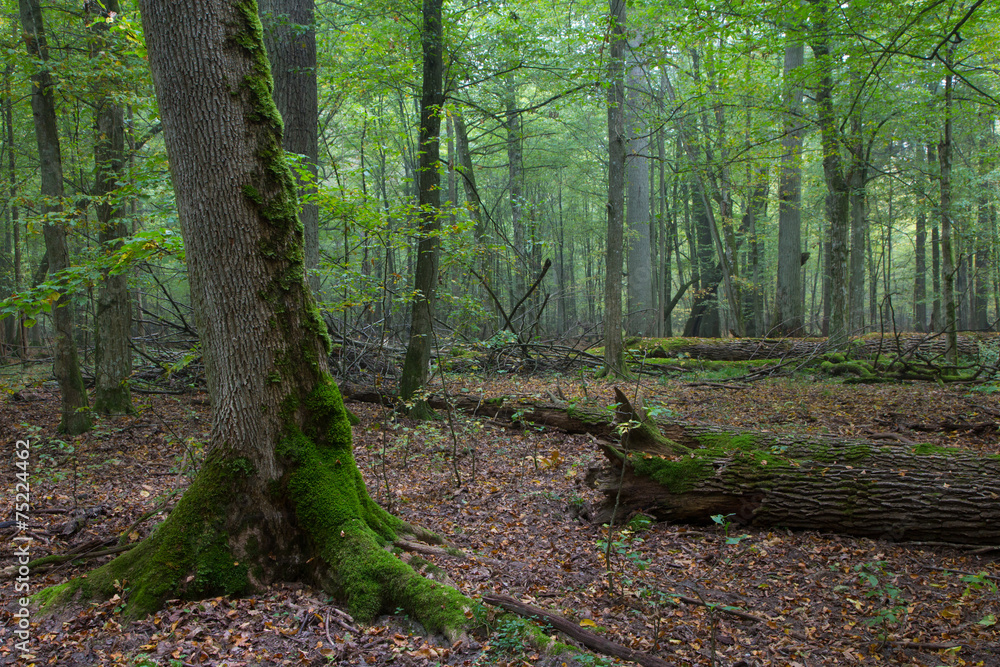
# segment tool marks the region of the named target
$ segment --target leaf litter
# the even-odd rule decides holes
[[[619,643],[679,665],[1000,665],[1000,610],[998,550],[901,543],[811,532],[746,529],[721,518],[710,526],[667,525],[635,516],[619,516],[611,532],[588,521],[600,498],[586,479],[602,463],[593,437],[454,414],[452,419],[418,424],[371,403],[348,404],[362,422],[354,428],[357,458],[373,498],[403,519],[436,531],[469,557],[403,554],[418,568],[433,562],[469,597],[503,593],[559,615]],[[357,627],[324,592],[284,583],[249,598],[169,602],[159,614],[126,626],[120,621],[121,598],[70,609],[51,619],[32,619],[32,654],[37,665],[414,665],[617,664],[605,656],[550,657],[521,642],[494,610],[484,615],[494,634],[453,643],[429,636],[403,615],[386,616],[369,627]],[[204,394],[147,397],[136,415],[103,419],[93,433],[66,440],[55,436],[59,397],[40,388],[14,393],[0,412],[0,436],[8,449],[16,439],[32,438],[33,558],[109,547],[125,532],[128,543],[141,540],[172,505],[201,460],[208,433],[208,402]],[[745,386],[689,386],[673,379],[645,385],[646,406],[689,420],[770,431],[835,433],[851,437],[893,438],[972,448],[984,454],[1000,454],[996,421],[1000,408],[997,397],[923,385],[849,386],[778,379]],[[525,396],[543,400],[553,394],[611,405],[611,385],[578,378],[511,375],[492,379],[449,377],[448,391],[481,397]],[[33,591],[85,573],[113,556],[59,563],[32,572]],[[0,665],[17,661],[12,633],[13,585],[4,576]],[[14,565],[12,529],[7,527],[0,568]],[[2,518],[12,515],[13,493],[0,499]]]

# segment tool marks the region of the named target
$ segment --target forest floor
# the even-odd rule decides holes
[[[606,529],[585,520],[600,495],[585,484],[587,471],[602,464],[593,438],[455,414],[453,422],[414,423],[373,404],[348,403],[362,422],[354,428],[357,458],[372,495],[392,513],[433,530],[470,555],[469,560],[427,558],[442,567],[467,596],[502,593],[549,610],[607,638],[677,665],[1000,665],[1000,550],[883,541],[811,532],[749,530],[733,525],[686,526],[636,520],[612,533],[609,562]],[[513,624],[492,620],[492,635],[450,645],[424,635],[403,616],[386,616],[371,626],[348,630],[324,592],[288,584],[245,598],[170,603],[154,617],[123,626],[117,600],[81,607],[56,619],[32,619],[29,665],[127,665],[430,665],[617,664],[604,656],[588,654],[554,660],[523,646]],[[94,432],[69,440],[57,439],[58,395],[41,387],[14,387],[0,408],[0,427],[8,490],[0,498],[0,520],[12,516],[14,499],[13,442],[31,439],[32,558],[111,542],[127,530],[133,543],[149,533],[156,517],[132,528],[134,521],[186,486],[209,430],[206,394],[140,396],[137,415],[101,420]],[[689,421],[783,432],[823,432],[855,437],[892,432],[909,439],[1000,454],[999,395],[925,384],[859,385],[779,379],[742,386],[689,383],[690,378],[642,381],[647,405]],[[465,375],[448,377],[449,393],[476,396],[520,395],[545,400],[550,391],[612,404],[612,386],[579,377],[498,376],[488,380]],[[9,572],[1,580],[0,664],[20,664],[12,633],[15,590]],[[65,564],[31,574],[32,592],[86,572],[106,557],[75,565]],[[13,566],[14,527],[3,529],[0,568]],[[68,535],[61,534],[77,508],[90,511],[84,526]],[[757,618],[733,615],[732,608]]]

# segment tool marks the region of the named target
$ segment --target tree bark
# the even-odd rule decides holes
[[[938,155],[940,166],[940,209],[941,233],[940,237],[942,261],[942,298],[944,309],[944,332],[949,342],[949,348],[945,356],[952,365],[957,365],[957,312],[954,286],[955,272],[955,259],[952,246],[952,188],[951,179],[952,157],[952,120],[953,76],[949,71],[945,77],[945,100],[943,137],[938,148]],[[948,46],[949,59],[953,47]]]
[[[39,63],[39,69],[31,75],[32,87],[31,103],[40,164],[41,194],[44,199],[41,209],[45,221],[43,232],[45,242],[48,273],[56,276],[69,266],[66,225],[62,202],[64,195],[62,162],[54,95],[55,85],[47,66],[48,50],[40,5],[37,0],[19,0],[20,17],[28,54]],[[52,305],[52,316],[55,332],[55,351],[54,374],[59,384],[61,395],[61,419],[58,430],[73,435],[88,431],[91,427],[88,399],[81,372],[73,332],[73,302],[63,294]]]
[[[608,146],[609,154],[607,220],[604,298],[604,313],[605,373],[613,377],[620,377],[629,373],[624,358],[624,348],[622,332],[622,291],[623,241],[625,190],[625,154],[626,150],[624,64],[626,40],[626,0],[610,0],[610,41],[608,66],[610,84],[608,94]]]
[[[653,286],[649,220],[650,214],[649,133],[644,116],[647,96],[646,74],[638,55],[642,42],[642,37],[638,35],[628,41],[631,62],[626,87],[626,129],[628,144],[625,167],[627,192],[626,227],[628,236],[627,266],[628,270],[626,331],[629,335],[652,336],[653,310]]]
[[[801,175],[802,171],[801,158],[804,129],[801,117],[804,88],[801,82],[800,68],[804,65],[804,44],[790,27],[787,32],[784,56],[784,103],[786,107],[779,188],[779,216],[777,274],[775,309],[772,325],[777,335],[799,335],[802,329],[804,304],[801,287],[801,263],[798,258],[801,252]]]
[[[777,435],[750,431],[734,432],[704,425],[656,421],[648,417],[639,400],[634,403],[618,390],[613,414],[595,407],[546,404],[529,401],[490,402],[464,397],[457,406],[481,414],[598,436],[598,445],[610,463],[596,481],[607,499],[595,522],[607,522],[616,504],[619,518],[636,510],[674,522],[710,523],[712,515],[731,515],[744,525],[827,531],[894,540],[923,540],[970,544],[1000,544],[1000,459],[957,448],[844,439],[834,436]]]
[[[821,17],[810,45],[816,58],[820,76],[820,82],[815,94],[823,151],[823,169],[828,192],[826,200],[827,218],[830,230],[827,268],[829,284],[829,298],[824,306],[829,308],[828,336],[835,348],[847,342],[850,331],[849,303],[848,246],[849,216],[849,180],[844,174],[841,157],[841,149],[833,103],[833,93],[834,85],[832,55],[830,51],[828,9],[821,3]]]
[[[415,399],[415,394],[427,383],[434,332],[434,305],[438,279],[440,212],[440,147],[439,143],[442,106],[445,102],[442,85],[443,69],[443,45],[442,0],[424,0],[422,40],[423,50],[423,87],[420,108],[420,149],[418,173],[420,222],[418,252],[414,281],[415,293],[412,308],[410,336],[400,382],[400,397],[407,402],[412,402],[411,417],[426,418],[432,415],[425,401]]]
[[[283,147],[286,152],[302,156],[305,174],[295,173],[301,204],[299,217],[304,230],[305,260],[308,282],[315,293],[319,288],[319,207],[315,199],[318,157],[318,102],[316,36],[314,18],[314,0],[259,0],[258,5],[265,31],[265,43],[274,80],[274,99],[284,124]]]
[[[132,317],[132,308],[127,272],[104,269],[99,289],[95,319],[95,385],[94,408],[98,414],[125,414],[133,411],[129,382],[132,371],[132,362],[130,344]],[[122,214],[123,205],[116,192],[125,170],[124,111],[115,100],[112,78],[102,75],[95,85],[95,196],[101,248],[106,255],[115,252],[128,233]],[[109,27],[104,18],[121,12],[118,0],[105,0],[104,4],[90,3],[86,5],[91,36],[91,58],[100,63],[102,74],[108,65],[99,61],[106,58],[105,51],[110,48]]]
[[[79,594],[111,596],[120,581],[130,582],[124,617],[133,618],[157,609],[166,599],[245,594],[273,581],[301,580],[343,598],[359,622],[401,607],[435,633],[464,627],[466,599],[452,589],[427,581],[382,547],[408,528],[370,500],[352,454],[350,424],[340,395],[326,368],[330,342],[304,273],[302,229],[297,220],[296,187],[281,147],[281,119],[271,97],[271,81],[256,4],[242,0],[142,0],[141,9],[149,61],[158,97],[187,256],[192,296],[201,335],[213,412],[208,454],[202,468],[173,511],[152,535],[126,554],[84,577],[41,593],[42,601],[52,606]]]
[[[663,433],[684,450],[669,446],[645,446],[627,450],[612,444],[600,445],[612,465],[600,485],[606,496],[605,512],[617,502],[619,517],[632,510],[643,511],[665,521],[708,523],[713,515],[733,515],[743,525],[826,531],[893,540],[922,540],[972,544],[1000,544],[1000,460],[959,449],[917,444],[897,445],[832,437],[782,436],[747,431],[735,433],[707,427],[674,425],[663,429]]]

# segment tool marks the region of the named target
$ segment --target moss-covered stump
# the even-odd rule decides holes
[[[919,540],[974,544],[1000,544],[1000,456],[981,456],[969,451],[925,445],[895,445],[827,437],[781,437],[757,432],[726,433],[704,427],[676,425],[662,429],[672,440],[691,448],[679,456],[670,448],[643,447],[627,451],[607,445],[601,445],[611,465],[598,483],[608,499],[602,517],[606,521],[617,498],[620,517],[623,510],[641,510],[664,520],[683,522],[709,522],[712,515],[733,515],[742,523],[753,526],[807,529],[898,540]]]
[[[362,623],[401,608],[431,631],[454,635],[464,630],[471,602],[453,589],[422,577],[386,548],[396,539],[417,536],[426,540],[428,536],[384,511],[369,497],[353,457],[348,416],[335,385],[330,381],[316,389],[298,410],[308,411],[307,432],[290,425],[276,450],[282,472],[277,479],[265,480],[248,458],[227,456],[220,448],[215,450],[170,515],[146,540],[113,561],[80,578],[39,593],[39,600],[47,610],[77,598],[105,598],[119,592],[127,604],[124,616],[135,619],[160,608],[167,599],[199,599],[215,595],[243,595],[276,581],[304,581],[322,588],[347,604],[352,615]]]

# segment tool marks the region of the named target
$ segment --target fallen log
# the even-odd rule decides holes
[[[618,511],[642,511],[662,520],[705,523],[716,515],[730,516],[748,526],[806,529],[896,540],[929,540],[950,543],[1000,545],[1000,456],[983,456],[967,450],[923,444],[892,444],[827,436],[781,435],[749,431],[736,432],[709,426],[672,424],[662,439],[599,445],[612,466],[597,482],[607,501],[597,520],[607,519],[617,502]]]
[[[1000,545],[1000,455],[983,456],[969,450],[909,442],[850,440],[835,436],[779,435],[748,430],[735,431],[707,425],[657,421],[649,418],[638,399],[633,403],[619,390],[616,405],[608,408],[580,404],[544,403],[508,398],[482,401],[467,397],[453,399],[452,406],[473,414],[597,436],[597,443],[610,463],[594,484],[605,494],[605,502],[594,521],[607,522],[617,502],[618,516],[638,511],[673,522],[711,523],[711,516],[724,515],[750,526],[815,530],[886,539],[969,545]]]
[[[672,338],[658,342],[651,340],[647,344],[657,343],[644,350],[647,357],[655,358],[685,358],[725,361],[744,361],[764,359],[785,359],[818,357],[828,351],[827,338]],[[934,358],[943,355],[948,341],[942,336],[912,334],[879,336],[871,335],[851,340],[848,346],[852,358],[870,358],[876,355],[910,355],[916,353]],[[959,353],[966,356],[975,356],[978,352],[977,338],[970,336],[958,336]]]

